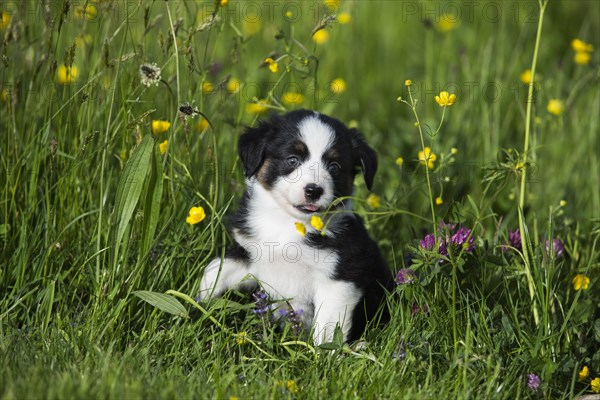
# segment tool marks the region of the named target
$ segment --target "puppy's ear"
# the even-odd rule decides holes
[[[254,176],[264,161],[266,145],[272,131],[272,124],[268,121],[261,121],[257,127],[248,127],[240,137],[238,143],[238,152],[243,165],[245,176],[248,177]]]
[[[354,164],[361,168],[367,188],[370,190],[372,189],[373,181],[377,168],[377,156],[375,152],[366,142],[362,134],[356,129],[349,129],[351,134],[353,156]]]

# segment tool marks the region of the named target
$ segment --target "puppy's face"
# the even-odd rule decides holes
[[[369,190],[377,167],[376,153],[366,144],[358,130],[348,128],[338,120],[308,110],[298,110],[261,122],[256,128],[248,128],[240,138],[238,148],[247,178],[255,177],[257,182],[267,189],[281,207],[296,218],[304,219],[312,214],[326,210],[336,198],[352,195],[354,177],[361,168]]]

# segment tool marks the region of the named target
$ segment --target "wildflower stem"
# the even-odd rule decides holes
[[[437,129],[436,130],[433,134],[432,136],[436,136],[437,134],[440,130],[444,120],[445,112],[447,108],[446,106],[442,108],[444,109],[443,110],[441,119]]]
[[[531,75],[528,90],[525,127],[525,134],[523,156],[523,165],[525,165],[521,172],[520,190],[519,197],[519,228],[523,242],[525,242],[527,237],[525,229],[524,216],[523,212],[525,199],[527,172],[526,164],[528,158],[533,98],[535,73],[536,69],[538,53],[540,43],[545,9],[549,0],[539,2],[540,7],[537,31],[531,70]],[[536,325],[539,325],[539,316],[536,303],[532,277],[531,276],[531,266],[529,258],[527,243],[523,243],[522,247],[525,265],[525,270],[528,277],[528,283],[530,295],[533,302],[533,314]]]
[[[431,181],[429,173],[429,162],[428,157],[432,156],[430,153],[429,156],[426,156],[424,166],[428,188],[429,198],[431,210],[433,232],[436,243],[437,243],[437,237],[436,220],[434,203],[434,199],[431,185]],[[425,148],[424,137],[418,114],[416,110],[416,105],[413,98],[410,86],[407,88],[410,99],[411,100],[410,105],[412,110],[415,117],[417,127],[419,132],[422,148],[423,153],[425,157]]]

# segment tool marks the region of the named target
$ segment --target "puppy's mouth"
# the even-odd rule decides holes
[[[295,206],[296,209],[304,213],[309,214],[318,212],[322,210],[321,207],[318,206],[314,204],[301,204],[303,205],[299,205]]]

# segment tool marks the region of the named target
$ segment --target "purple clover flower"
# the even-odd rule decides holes
[[[475,248],[475,238],[472,234],[472,230],[460,225],[456,230],[457,224],[446,224],[443,220],[440,224],[439,232],[440,240],[438,247],[438,253],[444,256],[449,256],[448,248],[449,246],[461,248],[465,253],[471,253]],[[421,247],[426,250],[433,250],[435,247],[435,238],[434,234],[427,234],[420,242]]]
[[[518,230],[510,231],[508,236],[509,241],[509,245],[514,248],[520,250],[522,245],[521,238],[520,230],[516,229]]]
[[[475,247],[474,243],[475,239],[473,235],[471,229],[461,226],[455,234],[451,236],[451,243],[457,246],[461,246],[464,248],[465,252],[470,253]]]
[[[425,239],[420,240],[420,245],[423,249],[428,250],[432,250],[435,246],[435,237],[433,233],[429,234],[428,234],[423,238]]]
[[[416,275],[414,271],[410,269],[404,268],[398,271],[396,276],[395,281],[397,285],[408,284],[412,284],[416,282]]]
[[[564,254],[564,245],[563,243],[560,239],[556,238],[552,240],[552,250],[554,258],[557,259],[561,258]],[[550,241],[546,239],[546,253],[549,254],[550,246]]]
[[[537,390],[541,382],[541,380],[538,375],[531,373],[527,375],[527,385],[530,390],[535,391]]]
[[[252,311],[257,315],[260,317],[264,317],[268,313],[271,308],[268,297],[267,293],[262,289],[258,289],[252,294],[253,300],[254,298],[256,308]]]

